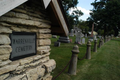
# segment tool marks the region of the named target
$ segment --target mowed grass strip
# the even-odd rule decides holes
[[[78,60],[77,71],[77,75],[74,76],[70,75],[67,74],[68,68],[67,66],[67,69],[55,80],[120,80],[120,57],[119,59],[120,55],[120,39],[114,39],[110,41],[105,43],[101,48],[98,48],[97,53],[93,52],[92,51],[92,56],[91,60],[83,59],[85,60],[79,61]],[[61,43],[61,46],[59,47],[55,47],[54,48],[53,43],[58,40],[57,39],[53,39],[52,37],[51,53],[50,58],[56,59],[55,60],[57,64],[57,65],[56,69],[52,72],[53,77],[55,77],[58,73],[62,72],[61,71],[66,65],[69,61],[71,57],[72,53],[71,52],[72,49],[75,44],[74,45],[74,41],[73,42],[68,44],[66,43]],[[86,44],[82,45],[78,45],[79,47],[80,53],[78,54],[79,56],[79,58],[81,58],[85,55],[86,51]],[[72,38],[74,40],[75,40],[75,37],[69,37]],[[92,43],[92,50],[93,48],[93,41]]]

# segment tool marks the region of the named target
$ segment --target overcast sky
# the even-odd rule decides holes
[[[90,10],[94,9],[92,8],[94,7],[90,4],[96,0],[78,0],[79,2],[77,6],[77,8],[83,12],[85,14],[78,19],[86,20],[89,16]],[[73,11],[73,9],[70,10]]]

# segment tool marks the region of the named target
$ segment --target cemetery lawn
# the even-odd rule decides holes
[[[112,40],[107,42],[100,48],[98,48],[97,52],[92,52],[92,58],[89,60],[85,59],[81,61],[78,61],[77,70],[77,75],[70,75],[66,72],[68,72],[69,65],[62,74],[57,78],[54,80],[120,80],[120,57],[119,59],[120,55],[120,38],[116,39],[112,39]],[[52,49],[51,52],[50,58],[55,59],[57,65],[55,70],[53,70],[52,74],[54,78],[58,73],[60,73],[62,70],[66,65],[69,61],[71,57],[72,53],[71,51],[74,45],[75,45],[77,44],[74,44],[75,38],[76,37],[71,37],[69,38],[73,40],[73,42],[71,43],[61,43],[61,46],[59,47],[54,47],[54,42],[58,40],[58,37],[56,40],[55,38],[51,38],[52,43],[51,48]],[[80,53],[78,55],[79,58],[81,58],[85,55],[86,51],[86,44],[82,45],[78,45],[79,47]],[[93,48],[93,41],[92,43],[92,50]]]

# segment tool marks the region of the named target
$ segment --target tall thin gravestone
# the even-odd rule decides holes
[[[82,38],[82,44],[85,44],[85,38]]]
[[[70,36],[74,36],[74,29],[71,29]]]

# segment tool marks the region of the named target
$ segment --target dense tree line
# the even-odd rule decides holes
[[[93,5],[94,9],[93,7],[92,13],[89,14],[92,15],[88,18],[89,24],[92,24],[93,22],[97,23],[95,24],[96,30],[100,33],[98,34],[103,34],[104,32],[104,35],[108,35],[113,34],[117,35],[120,28],[120,0],[96,0],[92,3],[90,4]]]

